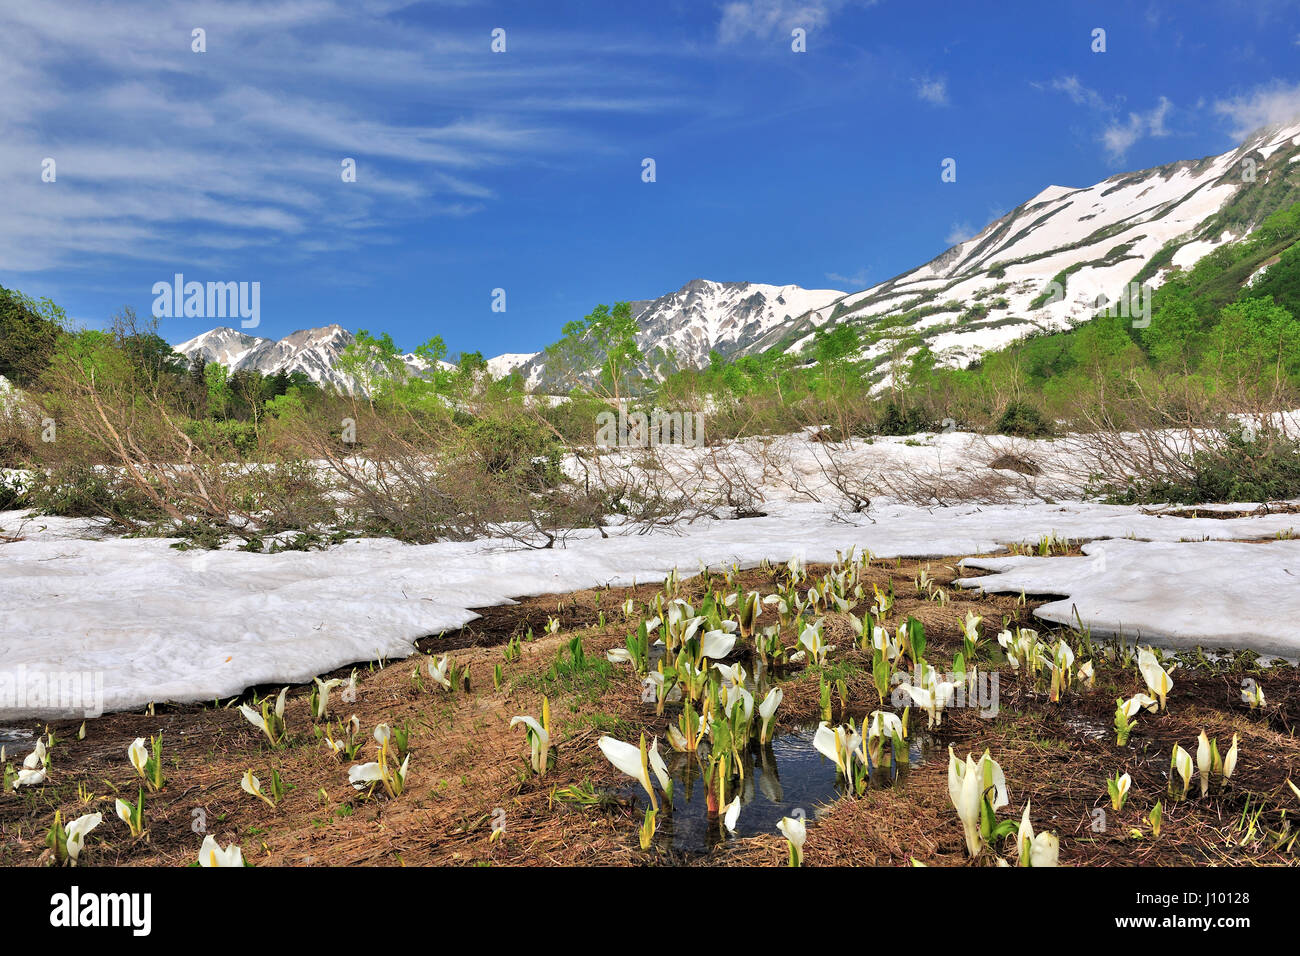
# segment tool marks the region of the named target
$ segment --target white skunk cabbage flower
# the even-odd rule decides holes
[[[324,682],[318,678],[312,678],[318,690],[314,716],[321,719],[328,715],[328,706],[330,694],[333,689],[344,684],[344,678],[332,678]]]
[[[953,682],[943,682],[935,681],[933,687],[928,689],[909,684],[900,684],[898,689],[907,694],[915,705],[925,710],[927,714],[927,724],[930,729],[941,723],[943,710],[954,700],[958,685]]]
[[[962,823],[968,851],[972,857],[978,857],[983,845],[981,830],[981,803],[987,799],[994,811],[1006,805],[1009,801],[1005,779],[1001,766],[986,753],[977,762],[968,754],[964,763],[958,761],[950,744],[949,755],[948,787],[950,798]],[[987,772],[990,783],[991,795],[985,796],[985,778]]]
[[[754,706],[754,699],[752,694],[742,686],[736,685],[727,690],[727,700],[725,706],[725,713],[730,718],[737,705],[741,705],[745,721],[748,722],[752,717]]]
[[[202,843],[198,857],[199,867],[244,867],[241,848],[233,842],[224,850],[212,835],[207,835]]]
[[[1034,831],[1030,819],[1030,813],[1031,801],[1027,800],[1023,812],[1021,821],[1017,831],[1016,840],[1017,855],[1022,867],[1031,866],[1031,854],[1034,837]]]
[[[1231,778],[1238,760],[1238,735],[1234,733],[1233,740],[1230,748],[1223,761],[1222,772],[1222,780],[1225,782]]]
[[[765,744],[771,741],[775,714],[783,698],[783,690],[778,687],[772,687],[758,706],[759,713],[762,721],[760,731],[760,743]]]
[[[1126,718],[1130,719],[1143,709],[1153,712],[1158,708],[1158,701],[1148,695],[1139,693],[1128,699],[1122,703],[1123,711]]]
[[[626,648],[615,647],[606,652],[606,659],[612,663],[629,663],[632,659],[630,651]]]
[[[884,740],[903,739],[904,731],[902,721],[897,715],[890,712],[876,710],[871,713],[866,736],[869,751],[873,756],[877,761],[881,744]]]
[[[46,779],[46,773],[44,769],[34,769],[22,768],[18,772],[13,782],[13,788],[16,789],[21,786],[34,786],[42,784]]]
[[[38,738],[32,752],[27,755],[22,764],[23,768],[31,770],[43,769],[48,752],[44,740]]]
[[[1117,811],[1123,810],[1132,783],[1130,774],[1125,773],[1107,782],[1108,788],[1112,801],[1112,807]]]
[[[747,674],[742,664],[738,663],[734,665],[727,665],[719,663],[714,663],[714,668],[720,672],[727,686],[732,687],[743,686],[746,678]]]
[[[1210,779],[1214,761],[1212,754],[1210,741],[1205,731],[1201,730],[1198,740],[1196,762],[1200,780],[1201,794],[1202,798],[1207,796],[1210,784]]]
[[[1059,867],[1059,839],[1055,833],[1044,832],[1034,837],[1031,853],[1031,867]]]
[[[128,757],[131,764],[142,779],[146,778],[146,768],[149,758],[149,753],[146,747],[144,738],[136,738],[128,748]],[[260,723],[261,719],[260,713],[257,718]]]
[[[550,722],[550,706],[543,702],[541,723],[530,717],[510,717],[510,726],[521,723],[528,733],[528,742],[532,751],[529,759],[533,766],[533,773],[541,777],[545,774],[551,748],[551,736],[545,725]]]
[[[737,640],[736,634],[721,630],[713,630],[705,633],[701,645],[701,657],[716,660],[724,658],[730,654]]]
[[[1017,833],[1017,852],[1021,867],[1057,867],[1059,863],[1059,839],[1055,834],[1046,832],[1035,835],[1030,819],[1030,801],[1027,801]]]
[[[99,825],[102,821],[102,813],[94,813],[81,816],[67,825],[65,831],[67,835],[66,842],[66,850],[72,866],[76,864],[84,844],[85,836]]]
[[[891,639],[887,630],[883,627],[873,626],[872,631],[872,644],[875,650],[879,652],[885,657],[892,660],[898,657],[901,649],[900,645]]]
[[[950,745],[949,750],[950,758],[948,780],[950,798],[962,824],[968,852],[971,857],[977,857],[982,850],[982,839],[980,827],[981,793],[981,775],[978,767],[968,755],[964,764],[957,761]]]
[[[1265,700],[1263,689],[1256,681],[1249,681],[1243,687],[1241,693],[1242,701],[1253,709],[1264,706]]]
[[[1171,760],[1171,769],[1177,772],[1183,782],[1182,796],[1185,797],[1190,786],[1190,781],[1194,771],[1193,759],[1189,753],[1178,744],[1174,744]]]
[[[1147,686],[1158,699],[1161,711],[1166,708],[1166,698],[1173,685],[1172,680],[1166,670],[1161,667],[1154,654],[1148,647],[1139,650],[1138,661],[1139,671]]]
[[[672,789],[672,779],[666,764],[658,750],[657,737],[653,739],[647,755],[649,765],[665,794],[671,797]]]
[[[431,656],[428,661],[428,671],[432,680],[447,690],[451,690],[451,682],[447,674],[449,667],[449,659],[448,655],[442,655],[444,656],[437,662]]]
[[[1077,671],[1077,675],[1085,689],[1091,689],[1095,680],[1095,671],[1093,661],[1089,660],[1080,665]]]
[[[801,818],[784,817],[777,823],[777,828],[785,837],[789,844],[789,850],[790,866],[794,867],[801,866],[802,856],[802,849],[806,840],[806,822]]]
[[[814,735],[813,742],[814,748],[833,762],[840,774],[848,780],[852,779],[852,754],[858,743],[858,735],[842,726],[832,729],[827,722],[821,721]]]
[[[815,625],[805,627],[797,642],[804,646],[814,663],[819,664],[823,663],[827,649],[823,642],[820,628]]]
[[[740,795],[738,793],[726,807],[723,816],[723,821],[724,825],[728,831],[734,834],[736,831],[736,825],[741,807]]]
[[[242,704],[238,709],[248,722],[260,730],[266,732],[266,724],[262,715],[247,704]],[[138,745],[143,746],[143,738],[139,738],[132,746],[132,748]],[[143,777],[142,765],[137,765],[137,769]],[[134,754],[132,754],[132,762],[135,766],[135,761]]]
[[[240,786],[243,791],[249,794],[262,799],[266,799],[261,786],[260,779],[254,775],[251,769],[244,774],[241,780]]]
[[[377,743],[382,747],[387,745],[391,736],[391,727],[386,723],[378,723],[373,732],[373,736]]]
[[[377,782],[382,782],[383,772],[381,765],[376,761],[363,764],[355,765],[349,769],[349,781],[357,790],[361,790]]]
[[[683,732],[674,724],[667,725],[667,737],[674,750],[680,752],[687,752],[690,748],[690,742]]]
[[[658,802],[650,777],[649,758],[643,733],[639,747],[618,740],[608,736],[602,736],[598,741],[598,745],[602,752],[615,768],[639,782],[650,797],[653,809],[657,809]]]

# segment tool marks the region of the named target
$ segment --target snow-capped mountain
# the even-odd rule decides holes
[[[753,343],[746,351],[801,350],[816,329],[829,321],[857,323],[868,345],[863,356],[881,363],[890,355],[927,345],[945,364],[964,365],[983,353],[1037,330],[1059,330],[1094,316],[1100,303],[1117,302],[1132,281],[1157,286],[1174,270],[1186,269],[1221,244],[1244,237],[1271,212],[1300,198],[1300,124],[1264,129],[1228,153],[1115,176],[1087,188],[1049,186],[1027,202],[924,265],[861,292],[848,295]]]
[[[533,351],[532,353],[505,353],[486,360],[489,373],[495,378],[502,378],[508,375],[513,371],[527,365],[539,354]]]
[[[173,347],[189,360],[198,355],[208,362],[215,362],[225,366],[232,372],[249,369],[270,375],[283,371],[287,373],[301,372],[317,383],[331,385],[343,391],[350,391],[354,384],[338,368],[338,361],[344,349],[354,341],[354,335],[335,323],[323,327],[296,331],[279,340],[250,336],[230,327],[218,327]],[[429,368],[426,359],[414,354],[402,356],[412,374],[419,374]]]
[[[631,303],[633,317],[640,328],[639,345],[647,355],[658,349],[682,367],[707,365],[711,350],[727,356],[744,350],[773,330],[841,298],[845,294],[835,290],[806,290],[794,285],[776,286],[745,282],[717,282],[696,278],[677,291],[653,300]]]
[[[859,292],[695,279],[673,293],[631,304],[640,346],[655,369],[706,365],[712,350],[727,356],[756,354],[775,349],[798,354],[818,329],[849,322],[860,328],[865,346],[863,357],[876,365],[874,375],[884,378],[887,360],[928,346],[946,365],[965,365],[983,353],[1038,330],[1061,330],[1095,315],[1099,302],[1115,302],[1134,281],[1158,286],[1173,270],[1186,269],[1220,245],[1244,237],[1272,211],[1300,200],[1300,124],[1264,129],[1228,153],[1117,175],[1089,187],[1050,186],[975,235],[917,268]],[[337,325],[297,332],[277,342],[220,327],[176,347],[186,355],[199,354],[235,369],[302,371],[317,381],[347,387],[334,363],[353,336]],[[531,389],[561,386],[544,353],[507,353],[487,360],[494,378],[518,369]],[[407,355],[412,371],[419,372],[423,361]]]
[[[650,360],[651,370],[659,371],[708,365],[710,352],[716,351],[725,357],[745,352],[770,335],[791,327],[792,323],[844,297],[845,293],[837,290],[809,290],[793,285],[776,286],[749,282],[719,282],[700,278],[692,280],[678,290],[655,299],[630,302],[631,314],[640,331],[637,337],[639,347]],[[553,383],[554,376],[547,373],[545,353],[538,353],[520,367],[528,382]]]

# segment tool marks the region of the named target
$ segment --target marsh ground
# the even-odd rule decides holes
[[[374,760],[373,727],[381,722],[409,728],[410,776],[403,796],[367,795],[348,784],[348,761],[335,760],[313,731],[306,686],[291,688],[286,715],[290,739],[274,749],[242,717],[233,701],[110,714],[86,722],[83,740],[75,720],[50,724],[55,741],[47,784],[0,796],[0,865],[42,863],[45,834],[57,809],[65,820],[100,810],[105,822],[87,839],[84,863],[103,865],[189,865],[205,832],[239,844],[254,865],[501,865],[786,864],[785,841],[777,832],[713,840],[710,853],[684,851],[662,836],[644,853],[636,837],[642,814],[632,784],[606,761],[596,744],[603,733],[632,742],[643,732],[662,741],[676,704],[658,716],[629,665],[606,662],[605,650],[622,645],[629,628],[619,608],[630,596],[642,607],[661,589],[659,583],[536,597],[487,609],[467,627],[419,642],[421,652],[449,655],[469,673],[469,690],[445,691],[428,681],[423,657],[357,666],[356,700],[331,699],[334,720],[357,714],[366,743],[356,760]],[[1097,681],[1090,691],[1075,683],[1059,703],[999,662],[994,635],[1004,619],[1046,631],[1031,615],[1040,601],[950,588],[958,558],[943,560],[870,562],[862,583],[896,591],[895,622],[910,615],[925,623],[929,658],[942,671],[962,645],[958,623],[970,611],[985,618],[982,666],[999,674],[999,704],[992,718],[969,708],[950,710],[928,738],[933,757],[913,767],[900,782],[811,808],[805,865],[967,865],[962,831],[948,798],[946,752],[991,752],[1006,771],[1011,803],[1001,813],[1018,819],[1028,799],[1035,829],[1059,833],[1062,865],[1292,864],[1293,824],[1300,802],[1285,782],[1300,769],[1294,722],[1300,703],[1300,670],[1287,664],[1262,665],[1252,654],[1180,655],[1166,713],[1141,715],[1127,747],[1118,748],[1111,728],[1116,698],[1142,690],[1137,670],[1122,652],[1065,631],[1081,662],[1093,658]],[[832,613],[824,624],[828,643],[838,646],[825,665],[789,668],[778,675],[786,697],[778,712],[778,730],[814,725],[820,716],[820,677],[843,680],[846,697],[833,699],[833,722],[860,721],[880,706],[868,656],[856,650],[847,620]],[[1172,802],[1166,792],[1171,749],[1176,742],[1193,752],[1201,729],[1225,747],[1239,734],[1241,759],[1230,785]],[[146,795],[146,837],[134,840],[113,813],[114,797],[135,798],[140,783],[125,754],[132,739],[162,734],[165,789]],[[507,724],[515,714],[540,715],[542,696],[550,700],[556,760],[545,778],[531,774],[523,731]],[[274,767],[288,790],[274,809],[239,789],[247,769],[267,782]],[[1124,812],[1111,811],[1104,781],[1117,772],[1129,772],[1134,784]],[[739,571],[740,586],[767,594],[776,589],[777,569]],[[1253,711],[1240,700],[1243,679],[1260,683],[1268,704]],[[687,601],[722,583],[716,573],[681,582]],[[923,568],[946,597],[942,603],[919,593],[914,581]],[[1144,818],[1158,799],[1166,811],[1158,840]],[[574,668],[567,647],[580,635],[588,664]],[[506,644],[528,633],[517,661],[506,661]],[[920,733],[925,715],[913,709],[910,726]],[[551,617],[561,622],[558,635],[544,633]],[[830,763],[815,771],[835,777]]]

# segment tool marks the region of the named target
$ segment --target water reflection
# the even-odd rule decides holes
[[[836,766],[813,748],[814,726],[808,726],[781,733],[766,747],[754,741],[744,754],[743,772],[733,773],[724,796],[727,803],[738,794],[742,803],[735,834],[726,833],[720,815],[711,815],[704,772],[709,743],[703,742],[699,754],[665,753],[665,760],[675,783],[672,812],[661,810],[655,843],[684,852],[708,852],[730,838],[776,833],[776,824],[782,817],[802,815],[811,822],[819,811],[845,793],[844,783],[837,779]],[[910,741],[910,766],[893,763],[886,746],[880,764],[871,767],[870,786],[883,788],[904,784],[910,767],[923,764],[929,751],[929,739],[915,733]],[[640,788],[626,788],[623,794],[634,799],[642,812],[649,802]]]

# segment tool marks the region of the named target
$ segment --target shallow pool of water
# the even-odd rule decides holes
[[[720,817],[709,818],[703,771],[696,755],[681,753],[665,753],[665,761],[674,780],[674,799],[671,813],[661,806],[655,843],[683,852],[710,852],[728,839],[777,833],[777,822],[788,815],[814,821],[819,811],[844,794],[844,784],[837,780],[836,766],[813,747],[814,727],[802,727],[778,735],[769,747],[760,747],[755,741],[746,755],[743,779],[734,774],[725,797],[728,802],[739,792],[742,804],[734,835],[725,831]],[[870,786],[877,787],[904,785],[910,767],[923,764],[930,748],[928,740],[915,732],[910,742],[910,764],[907,768],[889,765],[873,767]],[[649,800],[638,786],[622,791],[634,799],[643,813]]]
[[[24,756],[33,749],[35,742],[32,732],[28,730],[0,727],[0,746],[5,749],[6,759],[11,760],[16,757]]]

